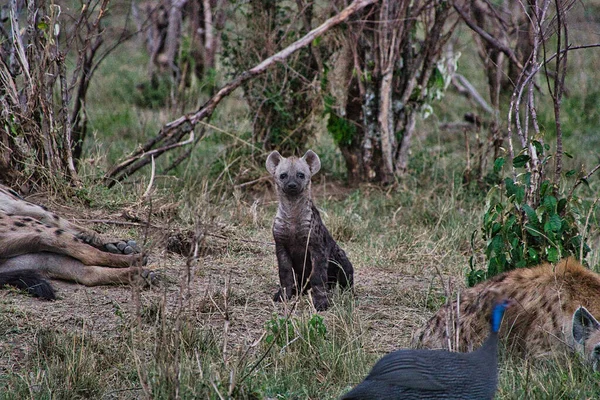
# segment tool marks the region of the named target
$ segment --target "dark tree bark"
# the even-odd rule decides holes
[[[333,71],[339,76],[331,78],[330,90],[336,101],[330,112],[329,127],[346,161],[349,182],[371,181],[385,183],[390,183],[405,173],[408,167],[409,150],[415,128],[417,114],[433,100],[431,92],[438,89],[436,79],[430,80],[442,55],[442,49],[454,29],[455,21],[449,21],[451,7],[445,2],[384,0],[366,9],[350,23],[344,39],[347,47],[341,50]],[[424,37],[419,39],[414,33],[417,22],[423,27]],[[341,85],[348,90],[340,90],[332,87]]]
[[[144,43],[150,56],[150,62],[148,67],[150,80],[154,84],[159,80],[158,75],[170,73],[175,82],[176,86],[189,86],[192,73],[200,80],[203,80],[208,72],[215,68],[216,53],[219,46],[219,32],[223,29],[225,22],[225,13],[223,8],[227,0],[164,0],[154,1],[150,0],[140,4],[132,3],[132,10],[139,30],[144,32]],[[189,48],[180,49],[185,37],[189,40]]]

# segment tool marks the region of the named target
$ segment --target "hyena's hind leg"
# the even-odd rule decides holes
[[[50,278],[76,282],[88,286],[93,286],[117,284],[130,284],[138,281],[144,286],[154,285],[158,283],[159,277],[156,273],[136,266],[121,268],[113,268],[94,265],[85,265],[80,261],[70,256],[47,252],[42,252],[31,254],[25,254],[5,259],[0,266],[1,273],[14,273],[22,271],[37,272]]]
[[[353,288],[353,275],[354,273],[352,264],[348,259],[344,251],[338,246],[336,246],[332,253],[328,266],[328,282],[330,287],[334,286],[337,282],[343,289]]]

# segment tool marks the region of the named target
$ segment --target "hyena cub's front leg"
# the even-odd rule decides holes
[[[311,198],[311,177],[320,170],[321,164],[317,154],[310,150],[302,157],[282,157],[277,151],[273,151],[266,160],[266,168],[272,176],[276,187],[278,199],[278,207],[273,226],[273,232],[275,240],[281,288],[275,296],[276,301],[290,297],[296,292],[311,288],[315,308],[320,311],[324,310],[329,306],[326,290],[330,280],[334,284],[339,281],[342,286],[352,285],[352,267],[344,254],[341,266],[344,275],[340,280],[337,266],[330,271],[329,257],[335,255],[331,253],[336,245],[322,222],[320,215]],[[305,248],[308,243],[309,249]]]
[[[273,300],[278,302],[281,301],[288,300],[297,292],[292,258],[284,246],[276,242],[276,255],[278,263],[278,269],[281,286],[274,296]]]
[[[325,311],[329,306],[329,302],[327,297],[328,275],[328,256],[318,249],[315,251],[311,249],[311,255],[312,271],[309,280],[312,293],[313,305],[317,311]]]

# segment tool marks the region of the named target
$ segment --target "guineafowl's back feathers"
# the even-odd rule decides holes
[[[432,371],[430,365],[433,363],[437,364],[440,369],[446,367],[444,359],[449,353],[445,351],[407,350],[403,350],[393,352],[385,356],[376,363],[367,378],[381,382],[385,382],[414,389],[433,390],[443,390],[447,389],[447,384],[439,379],[437,375],[438,370]]]
[[[498,337],[497,330],[504,310],[511,302],[504,302],[494,309],[492,331],[484,344],[476,351],[469,353],[456,353],[443,350],[399,350],[385,356],[378,361],[365,380],[341,398],[347,400],[365,400],[376,399],[380,400],[409,399],[466,399],[470,400],[493,399],[497,385],[497,349]]]
[[[443,350],[399,350],[385,356],[377,362],[365,380],[342,398],[347,400],[378,399],[491,399],[496,390],[496,380],[486,380],[487,375],[495,376],[495,371],[490,371],[477,365],[475,354],[454,353]]]

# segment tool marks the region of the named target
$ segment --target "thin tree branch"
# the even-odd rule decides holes
[[[598,164],[585,176],[584,177],[579,179],[573,186],[570,191],[567,197],[567,202],[570,203],[572,197],[575,190],[581,183],[585,182],[596,172],[600,169],[600,164]]]
[[[556,132],[556,138],[557,146],[555,160],[555,171],[554,181],[556,189],[562,171],[562,159],[563,151],[562,130],[560,109],[564,90],[564,85],[566,74],[568,52],[565,52],[557,57],[555,69],[556,74],[554,95],[553,100],[555,118]],[[562,40],[561,29],[564,33],[564,47],[568,48],[568,27],[567,23],[562,21],[567,17],[564,15],[565,11],[559,4],[558,0],[555,0],[557,24],[558,24],[557,33],[557,48],[560,53]]]
[[[469,27],[478,34],[486,41],[493,46],[508,56],[511,61],[521,70],[523,69],[523,65],[519,61],[513,51],[508,47],[497,40],[493,37],[487,32],[480,27],[468,16],[466,12],[459,7],[455,2],[453,5],[454,8]]]
[[[467,78],[460,74],[455,73],[452,80],[452,83],[459,92],[460,93],[473,100],[481,107],[487,112],[493,115],[496,113],[492,107],[487,103],[483,97],[469,81]]]

